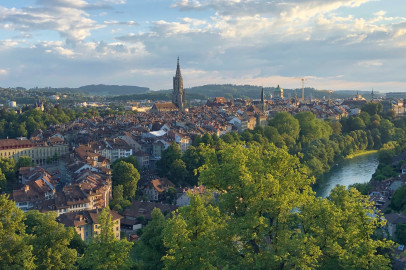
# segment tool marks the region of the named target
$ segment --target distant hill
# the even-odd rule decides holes
[[[109,96],[113,100],[140,100],[144,99],[153,100],[171,100],[172,90],[151,91],[148,87],[117,85],[106,85],[101,84],[97,85],[89,85],[76,88],[35,88],[29,90],[53,93],[61,92],[81,93],[86,95],[105,96]],[[225,84],[214,84],[208,85],[198,86],[186,89],[186,94],[188,99],[204,99],[218,97],[224,97],[227,99],[241,98],[256,99],[260,99],[261,87],[262,86]],[[370,91],[346,90],[337,90],[332,92],[331,97],[335,99],[340,98],[344,99],[354,97],[358,93],[368,99],[371,97]],[[328,90],[317,90],[313,88],[305,88],[305,98],[328,98]],[[299,88],[295,89],[284,89],[284,96],[294,98],[295,94],[299,98],[301,98],[302,89]],[[275,87],[264,87],[264,91],[267,98],[275,92]],[[385,96],[381,93],[375,92],[375,96]]]
[[[36,91],[40,91],[53,93],[58,92],[64,93],[62,92],[81,93],[87,95],[110,96],[129,95],[138,94],[142,94],[147,93],[150,89],[147,87],[132,86],[120,85],[106,85],[101,84],[97,85],[90,85],[82,86],[78,88],[34,88],[29,90]]]
[[[235,85],[227,84],[225,85],[207,85],[189,88],[190,89],[186,89],[186,94],[198,94],[206,96],[206,98],[210,98],[217,97],[221,96],[227,99],[240,98],[244,98],[259,99],[260,97],[262,87],[258,86],[246,85]],[[346,98],[355,97],[357,93],[361,94],[367,99],[371,98],[370,91],[344,90],[332,91],[331,98],[335,99],[340,98]],[[305,98],[311,97],[314,98],[328,98],[328,90],[317,90],[313,88],[305,88]],[[293,99],[295,95],[300,99],[302,95],[302,89],[297,89],[284,89],[284,96],[289,98],[289,94]],[[276,88],[277,87],[264,87],[264,92],[266,97],[268,98],[272,95]],[[381,93],[375,92],[375,96],[377,96]]]

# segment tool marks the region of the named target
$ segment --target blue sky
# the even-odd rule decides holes
[[[180,57],[185,87],[217,83],[250,84],[268,86],[280,85],[285,88],[301,88],[300,78],[307,78],[306,85],[320,89],[353,89],[385,91],[406,91],[406,2],[402,0],[274,0],[270,1],[250,0],[32,0],[19,1],[1,0],[0,8],[0,87],[7,87],[75,87],[90,84],[112,84],[145,86],[155,90],[171,88],[176,65],[176,57]]]

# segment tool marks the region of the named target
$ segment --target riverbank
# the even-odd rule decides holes
[[[359,151],[353,154],[346,156],[345,159],[351,159],[355,157],[363,156],[365,155],[374,154],[378,153],[378,150],[362,150],[364,151]]]

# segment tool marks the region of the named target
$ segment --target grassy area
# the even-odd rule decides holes
[[[349,155],[344,158],[349,159],[356,157],[365,155],[374,154],[378,152],[378,150],[361,150],[363,151],[359,151],[353,154]]]

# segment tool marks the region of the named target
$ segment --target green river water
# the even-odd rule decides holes
[[[317,196],[322,197],[327,197],[332,189],[337,185],[341,185],[348,186],[355,183],[364,183],[370,181],[372,175],[375,171],[379,163],[377,157],[377,153],[372,153],[374,154],[369,154],[355,157],[350,159],[346,159],[340,163],[332,167],[330,171],[322,176],[319,182],[318,186],[315,187],[314,190]]]

